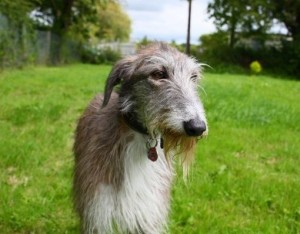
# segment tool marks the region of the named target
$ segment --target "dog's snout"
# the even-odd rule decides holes
[[[205,122],[199,119],[191,119],[191,120],[183,122],[184,129],[187,135],[190,136],[201,136],[206,130],[206,126]]]

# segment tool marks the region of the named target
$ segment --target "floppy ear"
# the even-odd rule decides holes
[[[108,103],[111,96],[114,86],[115,86],[121,83],[121,81],[125,79],[129,79],[133,71],[134,70],[132,66],[134,58],[132,57],[128,57],[130,58],[126,58],[118,62],[114,67],[109,75],[108,79],[107,79],[105,88],[104,97],[102,105],[102,108],[104,108]]]

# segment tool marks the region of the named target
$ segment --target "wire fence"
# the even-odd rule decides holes
[[[55,50],[52,45],[57,45],[62,42],[59,37],[49,31],[34,30],[30,30],[25,27],[18,28],[8,27],[4,28],[2,23],[2,29],[0,32],[0,68],[17,67],[21,67],[27,64],[38,64],[42,65],[53,64],[53,50]],[[123,43],[119,42],[103,42],[93,46],[87,45],[84,46],[75,40],[67,39],[63,43],[60,53],[60,63],[88,62],[93,63],[112,63],[122,57],[134,54],[136,50],[136,43],[132,42]],[[88,51],[88,59],[86,56]]]
[[[13,24],[4,16],[0,14],[0,68],[15,67],[21,67],[27,64],[49,64],[51,61],[51,43],[59,42],[59,36],[47,31],[37,30],[25,24]],[[64,41],[62,49],[62,62],[66,63],[69,62],[80,61],[80,43],[70,39]]]

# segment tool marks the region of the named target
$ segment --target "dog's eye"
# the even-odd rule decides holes
[[[168,78],[166,72],[160,71],[156,71],[151,74],[151,75],[153,78],[158,80],[159,79],[167,79]]]
[[[192,75],[191,78],[192,81],[196,82],[198,78],[198,75]]]

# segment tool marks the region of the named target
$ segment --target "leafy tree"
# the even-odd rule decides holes
[[[219,35],[215,34],[210,37],[201,37],[203,56],[215,62],[225,61],[230,64],[240,64],[246,67],[251,61],[258,60],[263,64],[266,69],[281,73],[281,72],[299,77],[300,62],[300,0],[213,0],[208,6],[208,12],[213,19],[218,29],[218,34],[222,31],[226,32],[224,41],[229,34],[230,48],[221,43]],[[268,47],[258,47],[254,50],[250,48],[242,47],[236,47],[233,49],[238,37],[237,35],[242,35],[243,37],[256,35],[256,39],[265,39],[266,36],[274,43],[270,43]],[[284,24],[292,40],[288,40],[288,38],[281,35],[277,35],[268,34],[269,30],[272,25],[276,21]],[[280,42],[280,47],[276,46]],[[213,48],[217,45],[217,49]]]
[[[216,26],[219,31],[226,30],[229,34],[229,44],[231,48],[234,46],[237,40],[236,32],[242,32],[250,34],[262,34],[266,32],[271,26],[272,20],[270,16],[271,14],[269,8],[270,0],[215,0],[208,4],[207,10],[211,19],[212,17]]]
[[[29,19],[27,15],[27,13],[31,11],[34,7],[33,1],[25,0],[17,0],[13,1],[9,0],[1,0],[0,3],[0,13],[6,17],[10,22],[15,23],[27,22]]]
[[[128,40],[130,33],[130,20],[119,4],[118,0],[13,0],[0,0],[0,16],[4,15],[8,25],[6,31],[7,40],[1,35],[0,47],[5,49],[6,41],[14,37],[13,41],[20,40],[19,45],[24,45],[24,31],[28,33],[28,27],[24,30],[25,25],[42,30],[46,30],[51,32],[50,61],[54,65],[62,62],[62,52],[69,38],[81,42],[86,41],[89,39],[98,37],[110,40]],[[7,54],[3,52],[0,51],[0,54]],[[20,50],[18,47],[14,50]]]
[[[86,15],[92,14],[94,9],[94,5],[92,0],[42,0],[35,11],[34,17],[38,27],[42,29],[50,29],[52,34],[51,37],[51,45],[50,49],[51,55],[51,64],[57,64],[61,62],[61,52],[64,41],[66,37],[71,26],[75,23],[81,20],[85,21]]]
[[[137,48],[139,49],[144,47],[154,42],[154,41],[147,38],[147,36],[144,36],[137,44]]]
[[[273,17],[284,24],[286,27],[289,33],[292,37],[295,43],[296,42],[300,40],[300,0],[272,0],[272,9]]]
[[[131,21],[127,14],[122,9],[121,5],[115,2],[109,2],[105,8],[103,8],[97,7],[97,16],[98,20],[96,24],[94,24],[94,28],[96,28],[95,36],[98,38],[102,38],[109,41],[125,41],[129,39],[131,30]]]
[[[209,3],[208,8],[209,17],[214,19],[214,22],[216,26],[219,31],[223,29],[225,25],[227,28],[228,32],[230,32],[230,46],[231,48],[235,44],[236,36],[235,36],[238,25],[238,22],[242,15],[241,11],[240,10],[241,6],[240,1],[234,0],[214,0],[213,2]]]
[[[51,64],[57,64],[61,62],[61,56],[62,48],[68,35],[72,34],[72,38],[75,34],[76,38],[87,39],[91,36],[90,28],[93,28],[97,36],[109,37],[112,39],[119,39],[123,40],[129,37],[130,29],[130,20],[122,10],[117,0],[41,0],[41,4],[37,8],[35,12],[35,20],[39,28],[51,30],[52,35],[51,46]]]

